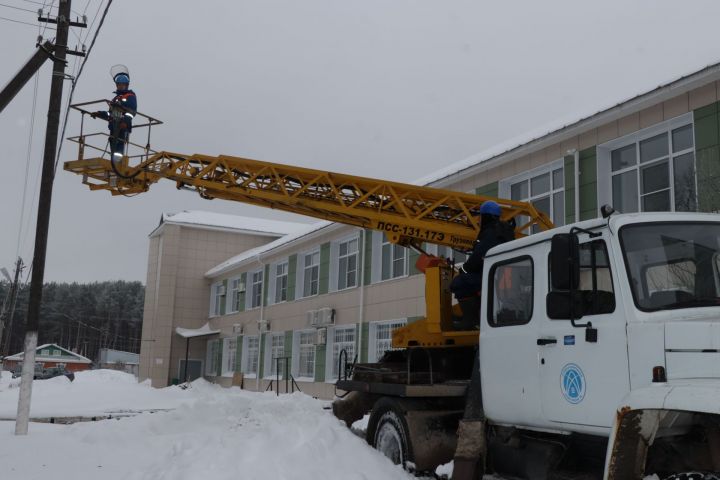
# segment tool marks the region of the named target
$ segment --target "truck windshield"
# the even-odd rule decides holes
[[[620,237],[635,304],[640,310],[649,311],[714,306],[720,306],[720,276],[718,272],[720,264],[720,224],[712,223],[664,222],[623,226],[620,231]]]

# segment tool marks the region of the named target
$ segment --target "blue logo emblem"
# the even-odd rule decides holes
[[[563,395],[568,402],[572,404],[578,404],[583,400],[586,392],[586,384],[584,374],[578,365],[571,363],[564,366],[561,372],[561,390]]]

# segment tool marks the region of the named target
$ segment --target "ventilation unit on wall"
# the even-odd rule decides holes
[[[329,307],[325,307],[315,310],[310,310],[306,312],[306,318],[308,326],[315,326],[315,327],[327,325],[333,325],[335,318],[335,310]]]
[[[238,293],[244,293],[246,290],[246,286],[245,282],[240,282],[238,285]]]
[[[233,324],[233,333],[237,334],[241,334],[243,333],[243,329],[241,324],[237,323],[235,324]]]
[[[264,320],[260,320],[259,322],[258,320],[258,331],[261,333],[268,332],[270,328],[270,325],[268,321]]]
[[[224,285],[219,285],[218,288],[218,295],[222,296],[226,295],[226,289]]]

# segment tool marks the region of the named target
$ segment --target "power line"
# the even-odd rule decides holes
[[[0,20],[3,20],[15,23],[27,25],[34,27],[37,27],[37,24],[35,24],[18,20],[13,19],[1,16],[0,15]],[[54,28],[46,27],[52,30],[57,30]]]
[[[35,14],[37,14],[37,11],[35,10],[26,9],[24,8],[6,4],[2,3],[0,3],[0,6],[5,7],[12,9],[28,12]]]
[[[25,214],[26,204],[27,189],[29,177],[30,164],[32,148],[32,143],[34,130],[37,96],[38,91],[39,71],[35,75],[32,107],[30,123],[30,132],[29,132],[27,149],[25,175],[22,199],[20,213],[21,211],[17,240],[16,253],[16,257],[19,256],[21,236],[23,228],[23,219]]]

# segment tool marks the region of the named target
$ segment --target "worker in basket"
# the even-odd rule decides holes
[[[115,96],[110,103],[108,111],[97,111],[92,114],[93,118],[101,118],[108,121],[108,127],[110,131],[109,143],[112,162],[119,162],[125,154],[127,144],[132,128],[132,121],[137,111],[137,100],[134,91],[129,89],[129,74],[126,68],[112,75],[116,85]]]
[[[469,257],[461,267],[459,274],[454,277],[450,286],[451,291],[458,301],[462,312],[462,317],[457,319],[454,326],[458,330],[469,330],[479,327],[480,299],[479,295],[482,288],[482,274],[484,258],[487,252],[497,245],[514,239],[514,225],[500,220],[501,208],[495,201],[486,201],[481,205],[480,210],[481,221],[478,236],[474,242],[472,251]]]

